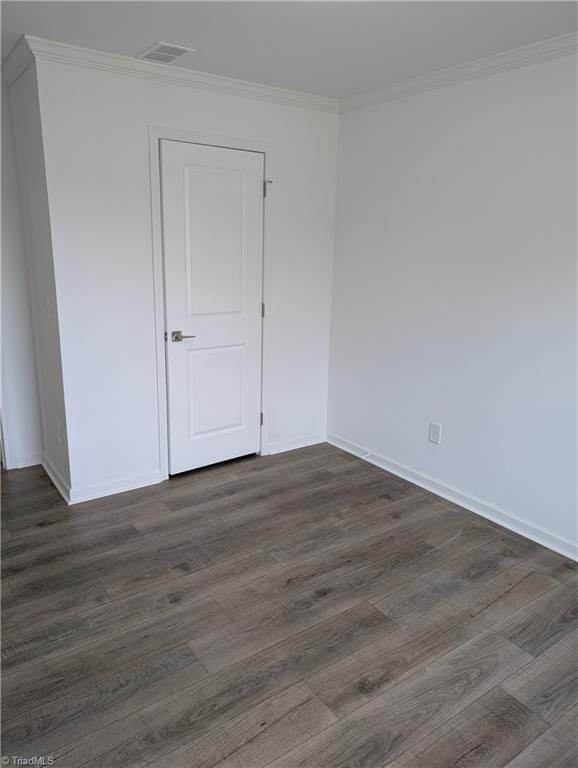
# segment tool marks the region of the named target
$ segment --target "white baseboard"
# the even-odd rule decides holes
[[[325,434],[318,434],[308,435],[287,440],[269,443],[267,454],[275,454],[297,449],[325,442],[326,438]]]
[[[110,483],[80,488],[70,488],[68,504],[75,504],[99,498],[121,493],[156,484],[168,479],[168,475],[159,472],[135,478],[130,478],[124,481],[118,481]]]
[[[578,560],[578,547],[576,543],[522,520],[511,514],[496,508],[455,488],[446,485],[426,475],[362,447],[336,434],[328,433],[326,438],[327,442],[429,491],[531,540],[574,560]]]
[[[75,504],[144,487],[155,484],[167,479],[167,476],[161,473],[156,473],[146,476],[128,479],[123,481],[80,488],[71,488],[63,479],[45,454],[42,458],[42,465],[51,480],[68,505]]]
[[[70,497],[70,487],[63,479],[55,468],[45,454],[43,454],[41,463],[44,469],[55,486],[67,504],[71,504]]]
[[[5,468],[9,469],[18,469],[41,465],[43,460],[42,455],[40,454],[35,454],[14,459],[12,465]]]

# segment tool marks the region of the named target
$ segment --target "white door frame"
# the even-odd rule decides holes
[[[165,303],[162,224],[160,146],[160,140],[171,140],[231,149],[259,152],[264,156],[265,179],[270,179],[275,150],[271,142],[256,139],[238,138],[210,133],[202,133],[189,130],[149,126],[149,151],[153,270],[155,347],[157,372],[159,471],[167,479],[169,475],[168,446],[168,412],[165,343]],[[264,200],[263,222],[262,297],[266,310],[262,323],[261,378],[261,409],[264,415],[260,431],[260,454],[270,453],[267,420],[270,397],[269,377],[270,345],[270,322],[271,270],[268,258],[267,237],[270,214],[269,195]]]

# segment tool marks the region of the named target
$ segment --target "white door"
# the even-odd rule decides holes
[[[260,449],[262,256],[263,246],[263,155],[258,153],[163,140],[161,144],[161,171],[165,289],[169,432],[169,470],[172,474],[256,452]]]

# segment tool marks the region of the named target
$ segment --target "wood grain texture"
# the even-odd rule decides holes
[[[518,611],[497,626],[497,631],[528,652],[534,655],[538,655],[578,628],[578,592],[576,579],[572,579],[545,595],[541,598]]]
[[[66,617],[73,613],[78,616],[84,611],[100,606],[109,601],[109,597],[101,582],[97,581],[87,582],[72,588],[59,591],[33,600],[21,601],[13,593],[9,595],[3,594],[2,611],[2,623],[4,632],[9,632],[13,629],[15,633],[21,628],[29,629],[33,627],[46,628],[54,622]]]
[[[119,664],[109,663],[100,673],[96,679],[90,674],[86,680],[70,681],[63,693],[55,698],[33,698],[29,705],[13,717],[6,716],[3,731],[3,748],[16,755],[24,746],[33,754],[56,754],[63,744],[72,744],[141,709],[191,686],[206,677],[207,673],[187,646],[178,647],[125,659]]]
[[[198,634],[210,632],[224,621],[222,612],[212,599],[164,613],[146,622],[138,623],[127,631],[123,631],[123,624],[115,628],[119,630],[96,643],[92,643],[45,658],[39,658],[3,676],[2,693],[6,716],[14,716],[28,711],[39,703],[56,700],[81,686],[98,685],[110,675],[120,675],[134,663],[138,664],[150,654],[182,645]],[[188,654],[190,660],[197,658]]]
[[[510,673],[524,665],[530,656],[493,632],[483,634],[461,646],[354,712],[273,764],[276,768],[346,768],[358,764],[368,768],[380,768],[491,689]]]
[[[407,575],[408,570],[412,570],[413,563],[423,556],[427,558],[431,549],[426,543],[407,547],[400,546],[395,554],[385,555],[380,562],[349,572],[329,585],[302,592],[290,599],[272,600],[246,607],[242,613],[233,612],[231,603],[222,598],[228,607],[229,614],[239,615],[235,623],[223,627],[221,631],[191,642],[191,647],[209,672],[216,671],[317,623],[322,619],[341,612],[380,590],[384,582],[389,579],[395,580],[396,575],[391,573],[399,569]]]
[[[344,656],[391,630],[393,624],[379,611],[361,602],[358,606],[257,654],[219,673],[214,674],[194,686],[147,707],[92,736],[60,755],[61,764],[67,766],[83,765],[91,758],[90,765],[112,768],[120,765],[143,766],[155,757],[172,750],[238,716],[251,707],[261,703],[274,693]]]
[[[540,718],[518,701],[498,688],[491,691],[463,710],[398,758],[386,764],[388,768],[444,768],[450,766],[475,766],[479,768],[503,768],[511,759],[543,733],[549,727]]]
[[[14,585],[23,580],[27,582],[35,577],[40,578],[47,573],[56,573],[76,564],[81,559],[88,559],[103,553],[109,553],[113,549],[125,546],[131,547],[142,542],[142,538],[132,525],[113,526],[108,530],[84,536],[62,539],[47,544],[43,542],[35,548],[28,542],[18,553],[9,552],[3,556],[3,575]],[[9,543],[15,546],[21,543],[16,539]]]
[[[510,762],[504,768],[575,768],[578,763],[578,708],[574,708],[560,719]]]
[[[40,467],[2,474],[3,747],[12,755],[53,755],[59,768],[338,768],[547,768],[574,768],[575,636],[575,564],[336,448],[320,445],[269,457],[252,456],[184,474],[156,486],[67,507]]]
[[[578,575],[578,564],[555,552],[541,548],[540,551],[531,556],[528,560],[529,565],[537,570],[539,570],[562,582],[569,580]]]
[[[394,632],[314,676],[308,682],[335,713],[343,716],[379,695],[385,690],[455,647],[465,642],[510,613],[512,604],[522,605],[546,592],[557,582],[524,566],[515,566],[507,572],[498,574],[489,582],[434,610],[424,612],[412,622],[404,625]]]
[[[578,631],[565,637],[535,659],[517,674],[503,683],[502,687],[547,721],[553,723],[578,702]]]
[[[431,620],[426,623],[402,627],[311,677],[308,682],[326,704],[340,717],[344,717],[368,702],[382,695],[385,691],[426,666],[434,660],[470,639],[477,633],[477,628],[459,624],[449,628],[443,615],[439,620]]]
[[[458,595],[463,595],[477,585],[493,578],[500,570],[509,568],[513,564],[522,562],[524,555],[528,550],[527,544],[513,541],[508,537],[502,537],[454,559],[449,562],[395,589],[380,601],[375,604],[389,617],[400,623],[408,622],[424,611],[440,605]]]
[[[304,683],[298,683],[252,708],[238,717],[189,744],[179,748],[155,762],[155,768],[188,768],[192,765],[215,766],[237,768],[263,768],[273,760],[338,720]]]
[[[80,613],[75,613],[46,625],[19,626],[4,633],[2,653],[4,673],[9,673],[16,667],[39,658],[47,659],[63,650],[70,651],[82,645],[113,637],[116,632],[124,632],[134,626],[152,620],[166,612],[175,613],[175,608],[188,606],[190,615],[197,623],[197,631],[207,632],[229,623],[228,617],[214,600],[208,599],[198,601],[196,594],[186,585],[180,584],[171,589],[155,589],[116,601],[110,601],[103,605]]]

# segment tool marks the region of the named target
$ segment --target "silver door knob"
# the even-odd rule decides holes
[[[196,336],[194,335],[183,335],[182,331],[181,330],[171,331],[171,338],[172,342],[180,342],[188,338],[196,338]]]

